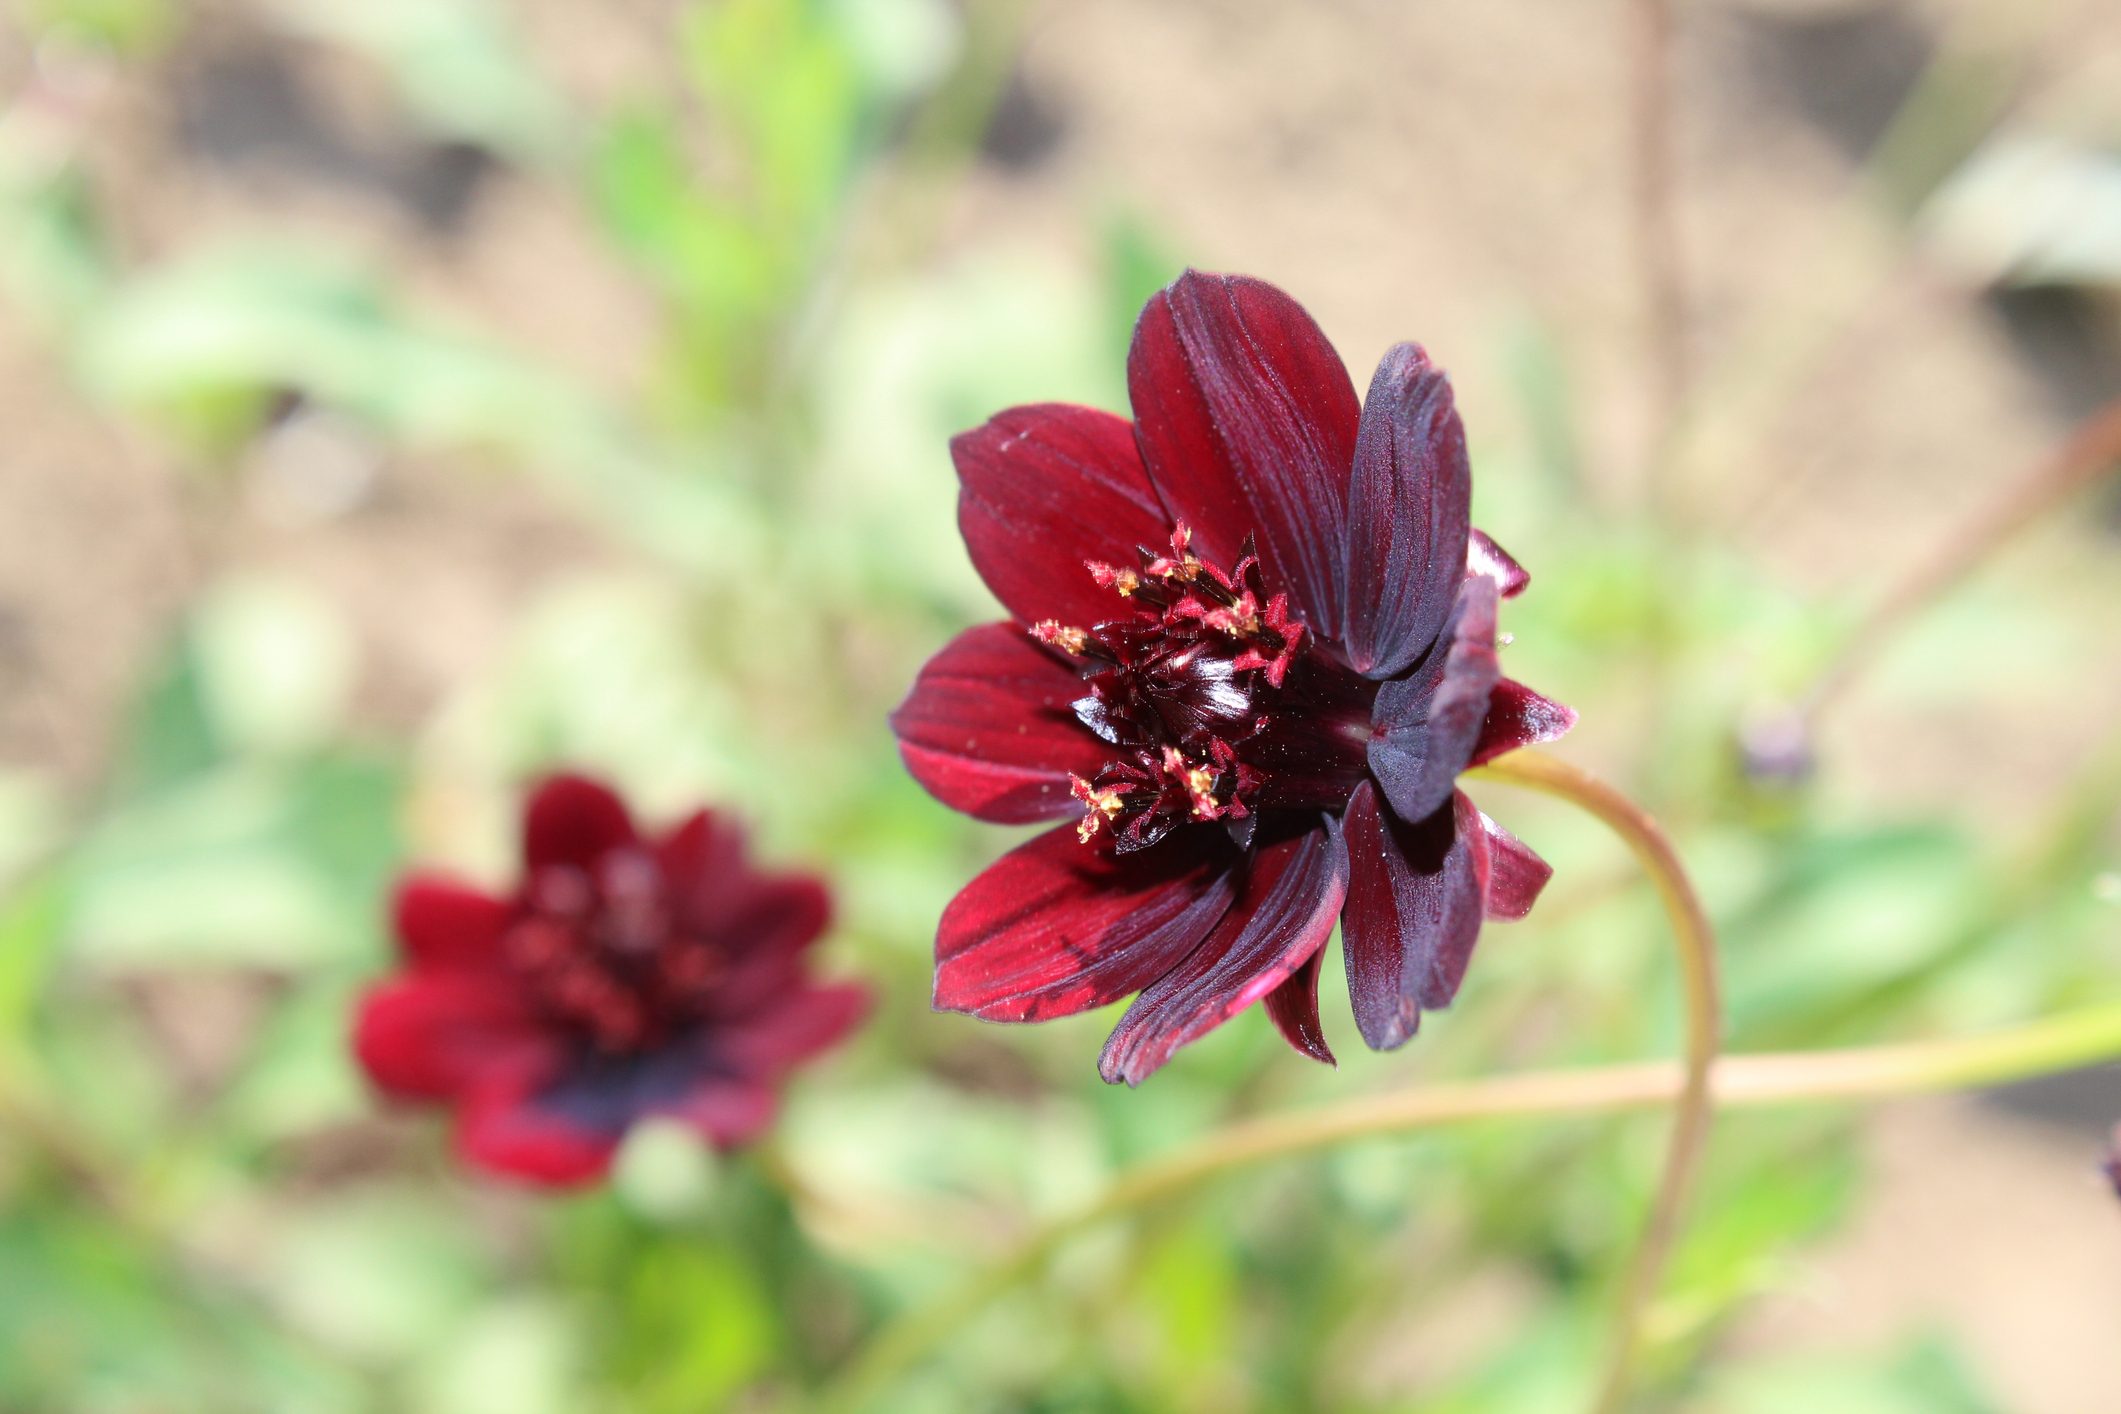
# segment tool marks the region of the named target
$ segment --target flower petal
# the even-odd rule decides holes
[[[725,1150],[740,1147],[758,1138],[770,1127],[778,1109],[778,1098],[771,1086],[745,1079],[715,1076],[706,1078],[676,1101],[655,1106],[653,1114],[688,1125],[716,1147]]]
[[[1379,364],[1362,410],[1348,499],[1347,559],[1342,634],[1352,666],[1366,677],[1385,680],[1405,672],[1437,638],[1451,614],[1468,564],[1470,470],[1464,433],[1448,379],[1417,344],[1400,343]]]
[[[557,864],[586,869],[609,850],[633,844],[638,836],[624,802],[606,785],[579,775],[561,774],[547,778],[535,789],[525,811],[524,858],[531,869]]]
[[[1517,596],[1529,585],[1530,574],[1487,534],[1477,528],[1472,528],[1469,533],[1466,571],[1487,576],[1496,582],[1500,596],[1505,599]]]
[[[580,1187],[604,1177],[624,1132],[582,1127],[543,1107],[534,1098],[517,1091],[502,1089],[477,1094],[459,1108],[456,1146],[464,1161],[487,1172],[555,1188]]]
[[[1319,975],[1325,951],[1323,946],[1316,951],[1267,996],[1264,1004],[1267,1015],[1291,1046],[1301,1053],[1329,1065],[1337,1064],[1323,1033],[1318,1004]]]
[[[1196,552],[1228,568],[1237,562],[1247,536],[1255,532],[1269,590],[1286,590],[1315,633],[1336,636],[1341,603],[1347,490],[1361,409],[1345,367],[1312,318],[1289,295],[1259,280],[1189,271],[1147,303],[1136,326],[1128,361],[1128,383],[1137,436],[1151,481],[1170,514],[1194,527]]]
[[[1008,611],[1027,624],[1048,618],[1085,627],[1112,617],[1120,606],[1112,590],[1099,588],[1084,565],[1089,559],[1133,567],[1137,545],[1162,546],[1173,526],[1147,476],[1130,421],[1111,413],[1076,405],[1044,404],[1012,408],[953,440],[950,449],[960,478],[959,526],[975,568]]]
[[[1486,840],[1477,811],[1461,792],[1419,824],[1410,824],[1385,811],[1367,782],[1352,796],[1344,824],[1352,874],[1342,924],[1352,1010],[1364,1041],[1376,1051],[1402,1046],[1418,1029],[1421,1010],[1446,1007],[1458,989],[1481,926],[1488,867]]]
[[[398,977],[372,988],[359,1003],[352,1042],[356,1058],[377,1088],[396,1097],[412,1099],[448,1098],[495,1080],[526,1081],[550,1072],[558,1063],[558,1045],[540,1028],[536,1016],[513,989],[479,973],[431,972]]]
[[[1478,818],[1484,833],[1489,865],[1485,894],[1485,914],[1490,920],[1518,921],[1527,915],[1552,875],[1552,867],[1528,846],[1483,813]]]
[[[1367,752],[1370,769],[1395,813],[1408,822],[1425,820],[1450,797],[1456,776],[1469,764],[1486,715],[1491,693],[1500,676],[1495,650],[1497,594],[1495,583],[1481,574],[1464,577],[1448,636],[1410,676],[1384,684],[1376,700]]]
[[[1235,893],[1236,851],[1214,830],[1185,830],[1154,848],[1124,855],[1077,840],[1075,826],[1060,826],[1016,848],[972,881],[947,907],[939,924],[934,1002],[937,1009],[965,1012],[991,1020],[1036,1022],[1109,1004],[1158,980],[1195,948],[1227,910]]]
[[[478,971],[496,966],[501,962],[501,943],[514,909],[509,903],[443,876],[415,871],[400,881],[393,899],[393,922],[404,956],[417,969]]]
[[[1525,746],[1559,738],[1575,724],[1578,714],[1571,708],[1547,698],[1520,683],[1506,677],[1498,680],[1489,699],[1488,709],[1469,763],[1476,765]]]
[[[776,1080],[794,1066],[832,1047],[857,1027],[868,1013],[873,998],[867,988],[853,984],[804,986],[791,991],[772,1006],[731,1027],[717,1032],[710,1040],[714,1055],[731,1067],[764,1081]]]
[[[1196,1039],[1278,988],[1325,943],[1340,912],[1348,881],[1348,859],[1337,827],[1328,815],[1324,826],[1255,850],[1248,867],[1242,894],[1200,947],[1135,1000],[1109,1038],[1100,1060],[1100,1073],[1109,1082],[1137,1085],[1167,1061],[1177,1048]]]
[[[981,819],[1001,823],[1029,823],[1059,818],[1079,812],[1070,790],[1070,772],[1093,777],[1111,752],[1078,721],[1069,704],[1084,693],[1080,677],[1010,622],[966,630],[929,661],[891,720],[907,770],[940,802]]]

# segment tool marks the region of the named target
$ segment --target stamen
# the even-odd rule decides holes
[[[1058,648],[1074,656],[1084,656],[1090,637],[1085,629],[1065,626],[1054,620],[1042,620],[1032,626],[1031,633],[1041,643]]]

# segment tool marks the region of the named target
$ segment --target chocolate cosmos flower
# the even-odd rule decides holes
[[[602,1177],[624,1132],[637,1120],[659,1115],[688,1125],[719,1147],[742,1145],[771,1123],[779,1084],[792,1069],[846,1035],[867,1008],[863,988],[813,983],[803,954],[826,926],[830,898],[815,878],[757,872],[746,860],[742,830],[727,817],[702,810],[662,836],[642,838],[620,799],[602,784],[563,774],[538,787],[525,812],[524,877],[513,893],[498,898],[428,874],[412,874],[399,885],[394,914],[405,970],[368,993],[359,1010],[353,1047],[370,1077],[388,1095],[453,1107],[461,1154],[475,1166],[547,1185],[576,1185]]]
[[[965,632],[930,661],[892,720],[908,768],[940,801],[985,820],[1015,824],[1075,817],[1009,853],[958,895],[940,920],[935,1005],[999,1021],[1043,1021],[1139,994],[1104,1047],[1104,1078],[1139,1083],[1176,1050],[1257,1001],[1299,1051],[1330,1062],[1316,1004],[1320,948],[1340,918],[1355,1021],[1372,1048],[1396,1048],[1456,992],[1484,917],[1522,917],[1551,871],[1454,788],[1466,766],[1567,730],[1575,714],[1498,673],[1497,602],[1522,590],[1526,573],[1468,522],[1470,466],[1448,379],[1411,343],[1386,353],[1362,406],[1339,358],[1303,308],[1259,280],[1188,272],[1143,309],[1127,363],[1134,420],[1055,403],[1011,409],[954,441],[962,532],[974,564],[1014,619]]]

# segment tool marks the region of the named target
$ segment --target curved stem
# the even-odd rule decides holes
[[[864,1409],[896,1373],[914,1363],[999,1296],[1031,1276],[1074,1236],[1235,1169],[1364,1140],[1406,1135],[1474,1120],[1615,1113],[1653,1109],[1676,1100],[1687,1081],[1681,1064],[1652,1062],[1506,1076],[1377,1095],[1290,1113],[1274,1114],[1233,1125],[1181,1150],[1131,1168],[1091,1201],[1045,1222],[996,1263],[957,1290],[886,1329],[841,1376],[822,1401],[832,1409]],[[1993,1086],[2121,1058],[2121,1004],[2116,1002],[1984,1036],[1840,1050],[1725,1057],[1712,1071],[1712,1095],[1721,1109],[1871,1100]]]
[[[1600,1414],[1612,1414],[1623,1406],[1632,1383],[1643,1327],[1677,1237],[1714,1118],[1710,1078],[1720,1048],[1721,1004],[1713,927],[1673,847],[1655,820],[1616,789],[1569,762],[1536,752],[1519,751],[1481,767],[1476,775],[1558,796],[1592,814],[1623,838],[1652,880],[1667,911],[1676,943],[1684,1000],[1685,1041],[1682,1076],[1665,1163],[1648,1221],[1621,1288],[1608,1364],[1593,1408]]]

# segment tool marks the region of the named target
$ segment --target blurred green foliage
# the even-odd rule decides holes
[[[1006,250],[889,249],[868,222],[972,159],[950,116],[992,100],[1007,6],[760,0],[682,6],[667,43],[673,82],[590,109],[542,77],[498,8],[406,3],[283,7],[288,31],[384,78],[406,122],[436,141],[476,143],[523,180],[575,199],[654,310],[661,339],[631,393],[595,387],[429,307],[369,253],[271,229],[140,258],[123,253],[65,122],[23,108],[0,131],[0,277],[86,399],[224,493],[291,409],[343,419],[387,457],[475,456],[484,476],[527,475],[607,553],[535,583],[494,649],[468,654],[445,699],[417,725],[381,730],[359,704],[368,650],[347,606],[297,575],[215,563],[180,605],[95,782],[0,776],[0,1100],[43,1123],[0,1136],[0,1407],[12,1410],[687,1410],[794,1406],[888,1317],[938,1293],[1035,1215],[1083,1201],[1121,1167],[1259,1109],[1527,1063],[1628,1059],[1672,1048],[1675,1006],[1658,915],[1609,838],[1545,802],[1507,800],[1508,821],[1558,868],[1534,921],[1489,939],[1460,1004],[1408,1053],[1312,1072],[1251,1018],[1217,1032],[1140,1093],[1099,1088],[1088,1062],[1107,1017],[1003,1034],[926,1015],[929,929],[952,889],[1004,842],[932,804],[898,770],[881,718],[929,650],[990,607],[956,544],[945,440],[1011,402],[1073,398],[1116,406],[1131,315],[1178,267],[1167,240],[1124,211],[1086,216],[1087,274]],[[1551,332],[1527,319],[1498,343],[1510,423],[1476,430],[1480,517],[1539,577],[1511,612],[1513,671],[1579,706],[1593,747],[1638,760],[1723,924],[1736,1045],[1790,1048],[1998,1021],[2097,991],[2116,966],[2110,911],[2089,903],[2121,775],[2111,764],[2023,840],[1979,837],[1952,819],[1882,819],[1827,791],[1747,783],[1729,746],[1746,709],[1795,688],[1839,643],[1847,607],[1803,602],[1735,553],[1698,545],[1675,597],[1665,532],[1593,497],[1582,473],[1581,393]],[[888,999],[868,1036],[799,1090],[772,1149],[715,1163],[667,1132],[637,1135],[609,1192],[553,1203],[492,1192],[451,1172],[432,1125],[375,1116],[344,1051],[348,1000],[388,963],[378,899],[407,856],[499,871],[516,785],[560,761],[608,771],[659,813],[713,797],[755,816],[772,856],[829,862],[843,892],[837,961],[877,978]],[[1220,1184],[1081,1242],[893,1390],[891,1410],[1386,1410],[1541,1411],[1575,1400],[1595,1362],[1615,1263],[1642,1214],[1657,1156],[1651,1122],[1487,1126],[1337,1152]],[[1804,1366],[1709,1359],[1740,1312],[1849,1212],[1862,1180],[1842,1117],[1729,1118],[1658,1316],[1657,1374],[1703,1411],[1993,1409],[1959,1356],[1937,1342]],[[2040,644],[2031,586],[1987,585],[1942,615],[1880,674],[1881,694],[2048,692],[2070,669]],[[25,32],[130,74],[185,37],[186,10],[140,0],[38,0]],[[1654,752],[1624,724],[1657,720]],[[2009,666],[1969,683],[1966,661]]]

